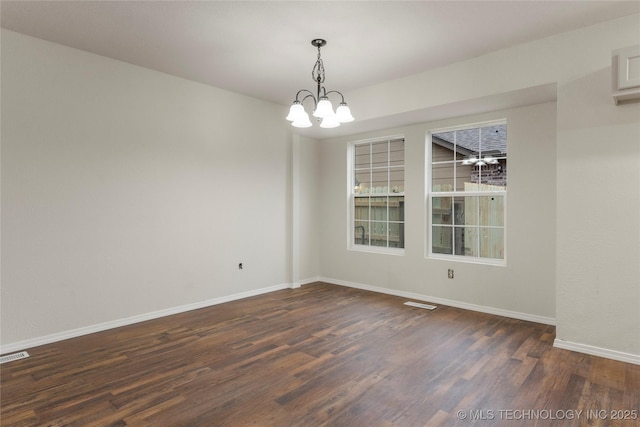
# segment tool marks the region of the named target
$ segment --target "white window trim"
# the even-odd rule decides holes
[[[355,178],[354,167],[354,146],[362,144],[393,140],[394,139],[402,139],[406,141],[405,135],[397,134],[396,135],[384,136],[359,140],[351,142],[347,146],[347,175],[348,175],[346,192],[347,210],[347,250],[359,252],[383,254],[402,256],[405,254],[405,248],[394,248],[355,244],[354,233],[354,203],[355,195],[353,192],[355,185],[354,176]],[[380,194],[381,196],[390,195],[405,195],[405,192],[402,193]],[[404,169],[406,178],[406,148],[405,151],[405,156]],[[405,226],[405,237],[406,235],[406,217],[404,222]],[[405,181],[405,189],[406,191],[406,179]]]
[[[426,214],[424,217],[425,233],[424,246],[424,255],[426,259],[430,259],[450,261],[484,265],[499,266],[503,267],[507,265],[507,256],[508,252],[507,245],[507,214],[508,210],[507,205],[507,191],[486,191],[469,193],[463,192],[435,192],[431,191],[432,178],[432,135],[438,133],[469,129],[494,125],[507,124],[507,119],[501,119],[483,122],[479,122],[456,126],[428,130],[425,141],[426,148],[425,151],[425,198]],[[504,258],[501,259],[432,253],[432,203],[433,197],[464,197],[465,194],[472,196],[500,195],[504,197],[504,223],[503,227],[504,233]]]

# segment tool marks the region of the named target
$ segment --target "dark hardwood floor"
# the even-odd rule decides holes
[[[1,426],[408,426],[466,426],[493,425],[516,426],[640,426],[640,366],[553,348],[555,329],[550,326],[442,306],[433,311],[403,305],[404,298],[319,283],[241,300],[29,349],[31,357],[1,365]]]

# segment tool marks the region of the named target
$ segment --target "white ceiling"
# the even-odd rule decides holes
[[[314,38],[324,38],[329,42],[322,50],[326,74],[326,88],[343,92],[420,72],[539,38],[627,15],[640,12],[640,1],[283,1],[1,1],[1,27],[101,55],[284,105],[290,104],[298,89],[314,89],[311,72],[316,59],[316,50],[309,42]]]

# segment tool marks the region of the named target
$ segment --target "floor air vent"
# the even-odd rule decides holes
[[[437,306],[426,304],[409,301],[408,301],[403,304],[406,305],[421,308],[432,310],[437,308]]]
[[[26,358],[30,356],[29,355],[26,351],[22,351],[22,352],[12,354],[3,356],[0,357],[0,364]]]

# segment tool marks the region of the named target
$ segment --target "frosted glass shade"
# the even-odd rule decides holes
[[[331,115],[322,119],[322,121],[320,125],[321,128],[334,128],[340,126],[340,123],[335,115]]]
[[[342,123],[346,123],[349,122],[354,121],[354,118],[351,113],[349,108],[346,103],[342,102],[339,106],[336,111],[336,116],[338,121]]]
[[[292,125],[293,127],[302,128],[307,128],[312,126],[309,116],[306,112],[304,112],[304,116],[297,120],[293,121]]]
[[[308,122],[309,118],[308,115],[299,101],[296,101],[291,105],[288,116],[285,119],[294,122],[306,119]]]
[[[319,101],[313,114],[315,117],[324,118],[334,115],[333,108],[332,104],[327,97],[321,97]]]

